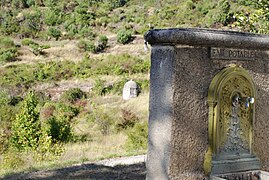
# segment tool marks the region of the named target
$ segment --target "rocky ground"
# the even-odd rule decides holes
[[[142,155],[141,156],[137,156],[120,158],[105,160],[97,162],[91,163],[86,163],[74,165],[74,166],[57,169],[49,170],[38,171],[29,173],[20,173],[7,176],[0,179],[7,180],[48,180],[52,179],[54,180],[79,179],[102,180],[122,180],[126,179],[135,180],[144,180],[146,177],[146,171],[145,162],[146,156]]]

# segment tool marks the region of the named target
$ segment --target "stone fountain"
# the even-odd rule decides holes
[[[163,29],[159,30],[151,30],[145,34],[145,42],[151,45],[150,109],[149,122],[149,139],[147,161],[147,179],[178,179],[182,180],[213,179],[269,179],[268,171],[269,167],[269,59],[269,36],[229,31],[201,29]]]

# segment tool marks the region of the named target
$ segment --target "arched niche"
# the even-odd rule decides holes
[[[209,116],[208,123],[208,128],[209,144],[208,151],[205,156],[205,164],[204,164],[206,173],[215,174],[229,173],[250,170],[259,169],[260,165],[259,161],[254,155],[252,146],[253,144],[253,123],[255,119],[255,107],[256,91],[254,83],[248,72],[244,68],[234,65],[232,65],[223,69],[214,77],[210,85],[208,93]]]

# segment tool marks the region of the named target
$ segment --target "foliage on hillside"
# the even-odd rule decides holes
[[[225,0],[179,0],[181,1],[171,0],[162,1],[156,0],[147,0],[143,1],[139,0],[93,0],[89,1],[83,0],[68,1],[64,0],[59,0],[55,1],[49,0],[14,0],[10,1],[1,1],[0,26],[1,34],[16,36],[23,38],[29,37],[46,39],[51,38],[84,38],[93,39],[99,35],[99,30],[107,30],[115,33],[121,30],[130,30],[134,33],[143,34],[148,28],[149,24],[157,28],[174,27],[218,27],[236,28],[240,30],[261,33],[268,33],[268,18],[269,20],[268,9],[269,3],[265,0],[237,0],[233,1]]]
[[[57,40],[72,39],[79,40],[78,46],[83,52],[102,53],[107,49],[109,40],[107,34],[117,34],[117,43],[126,44],[132,41],[137,34],[143,35],[148,30],[152,28],[186,27],[215,28],[228,29],[247,32],[262,33],[266,34],[269,33],[269,14],[268,12],[269,2],[265,0],[186,0],[168,0],[164,1],[156,0],[93,0],[89,1],[83,0],[68,1],[62,0],[12,0],[8,1],[1,1],[0,12],[0,32],[2,36],[8,36],[17,39],[21,39],[21,43],[25,46],[24,41],[31,38],[45,41],[50,40]],[[17,60],[19,46],[19,42],[14,43],[9,39],[5,37],[0,37],[0,65],[12,61]],[[45,45],[40,45],[35,42],[27,45],[36,56],[41,55],[46,55],[43,50],[51,47]]]
[[[66,80],[74,78],[80,79],[84,79],[96,76],[105,75],[109,75],[122,76],[135,74],[139,73],[143,73],[147,74],[149,72],[150,64],[149,60],[145,60],[125,54],[116,56],[110,55],[105,58],[86,58],[81,61],[76,63],[72,61],[52,61],[45,63],[41,63],[30,65],[25,65],[25,64],[10,66],[6,68],[0,68],[0,86],[5,87],[30,87],[38,83],[47,82],[53,82],[62,80]]]
[[[17,48],[14,43],[10,38],[6,37],[1,37],[0,35],[0,64],[7,62],[14,61],[16,59],[18,52],[17,53]]]

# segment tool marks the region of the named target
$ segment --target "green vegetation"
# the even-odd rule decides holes
[[[80,89],[78,88],[73,88],[71,89],[70,89],[64,92],[62,96],[61,97],[61,101],[68,103],[73,103],[80,99],[85,98],[86,98],[87,95],[85,95],[87,94]]]
[[[269,34],[269,16],[268,12],[269,4],[267,0],[171,0],[167,1],[153,0],[56,0],[12,0],[1,1],[0,14],[0,150],[0,175],[20,171],[29,171],[36,169],[67,165],[73,163],[110,157],[145,153],[147,145],[147,132],[149,76],[150,63],[148,53],[138,50],[141,44],[134,46],[137,42],[141,41],[141,35],[151,28],[190,27],[209,28],[217,28],[249,32]],[[138,98],[127,101],[122,100],[121,95],[124,84],[131,78],[138,83],[140,90]],[[89,81],[87,88],[75,82]],[[76,60],[68,57],[73,53],[80,56]],[[73,45],[69,50],[64,49],[66,44]],[[60,85],[65,81],[69,86],[64,88]],[[68,58],[60,58],[59,54],[66,54]],[[54,54],[53,48],[61,51]]]
[[[248,31],[262,33],[268,33],[268,2],[264,0],[238,0],[234,1],[222,0],[201,0],[197,1],[193,0],[183,1],[184,0],[177,1],[173,0],[167,1],[148,0],[144,1],[122,0],[113,1],[109,0],[83,1],[66,1],[62,0],[54,1],[47,0],[41,1],[25,1],[14,0],[10,1],[5,1],[1,3],[1,11],[0,15],[3,19],[0,26],[0,30],[2,34],[14,36],[19,34],[21,37],[44,38],[49,36],[57,39],[62,38],[94,38],[99,35],[100,29],[107,29],[115,33],[122,27],[135,33],[143,34],[149,28],[148,24],[156,28],[173,27],[202,27],[206,28],[215,27],[220,27],[235,28],[244,31]]]
[[[40,133],[41,125],[39,121],[39,114],[36,109],[37,104],[37,100],[33,92],[30,92],[23,102],[22,106],[21,107],[21,111],[17,114],[16,118],[12,124],[11,128],[12,132],[11,137],[11,144],[17,148],[19,150],[36,150],[39,143],[38,142],[41,136],[41,131]]]
[[[77,45],[78,48],[85,52],[88,51],[94,53],[96,53],[96,48],[93,42],[88,40],[80,40]]]
[[[80,40],[77,45],[78,48],[85,52],[90,51],[88,52],[95,53],[99,53],[103,51],[107,48],[108,39],[107,36],[104,35],[100,35],[99,38],[95,44],[94,43],[93,41],[89,40]]]
[[[37,56],[38,55],[45,55],[44,49],[47,49],[51,47],[48,45],[40,45],[33,40],[34,39],[28,38],[24,38],[21,42],[21,44],[25,46],[29,46],[30,47],[32,52]]]
[[[148,128],[147,123],[137,123],[133,126],[135,127],[131,129],[127,132],[128,137],[128,141],[126,143],[127,148],[133,150],[143,149],[147,148],[148,132]]]
[[[16,48],[14,41],[7,37],[1,37],[0,35],[0,64],[7,62],[14,61],[16,58],[18,54],[17,50],[17,46]]]
[[[125,76],[140,73],[148,73],[150,65],[149,60],[145,60],[125,54],[115,56],[111,55],[107,56],[105,59],[101,58],[94,58],[96,59],[87,58],[80,62],[76,63],[72,61],[52,61],[45,63],[40,63],[32,65],[24,65],[26,64],[10,66],[1,69],[0,74],[0,86],[32,86],[40,82],[49,82],[72,79],[73,78],[83,79],[92,77],[97,76],[106,75],[110,75]]]
[[[117,35],[117,40],[119,43],[126,44],[131,41],[132,37],[131,32],[123,30],[122,30],[118,32]]]
[[[144,145],[140,146],[142,142],[146,143],[147,131],[139,132],[141,140],[133,141],[130,134],[138,130],[136,124],[144,123],[144,128],[147,118],[147,102],[144,102],[143,110],[136,111],[130,111],[127,104],[132,102],[123,102],[121,98],[122,89],[124,85],[132,76],[137,77],[132,79],[136,80],[145,96],[149,89],[149,80],[143,76],[148,75],[150,65],[149,60],[145,60],[126,54],[120,55],[107,55],[106,57],[86,58],[78,62],[68,61],[52,61],[40,63],[28,64],[20,64],[1,67],[0,90],[1,103],[0,104],[1,117],[0,126],[1,134],[0,139],[1,165],[2,173],[9,172],[14,168],[19,170],[39,164],[47,163],[51,161],[60,163],[60,159],[70,153],[68,149],[81,143],[91,144],[109,138],[117,136],[119,145],[111,145],[115,150],[101,153],[93,159],[115,156],[126,154],[135,154],[145,152],[146,146]],[[32,87],[45,83],[53,84],[63,80],[83,80],[89,78],[95,80],[94,86],[91,90],[86,92],[78,88],[72,88],[65,90],[57,100],[52,100],[50,96],[41,91],[32,91]],[[33,45],[39,45],[33,39],[25,38],[22,42],[23,46],[30,47]],[[105,44],[108,38],[100,36],[100,42]],[[74,159],[77,162],[89,160],[88,156],[81,159]],[[111,81],[105,77],[116,77]],[[137,105],[142,100],[135,100]],[[107,98],[112,98],[116,100],[107,100]],[[116,105],[109,105],[112,101]],[[144,101],[148,98],[142,97]],[[129,105],[133,107],[134,103]],[[94,144],[92,146],[98,146]]]

